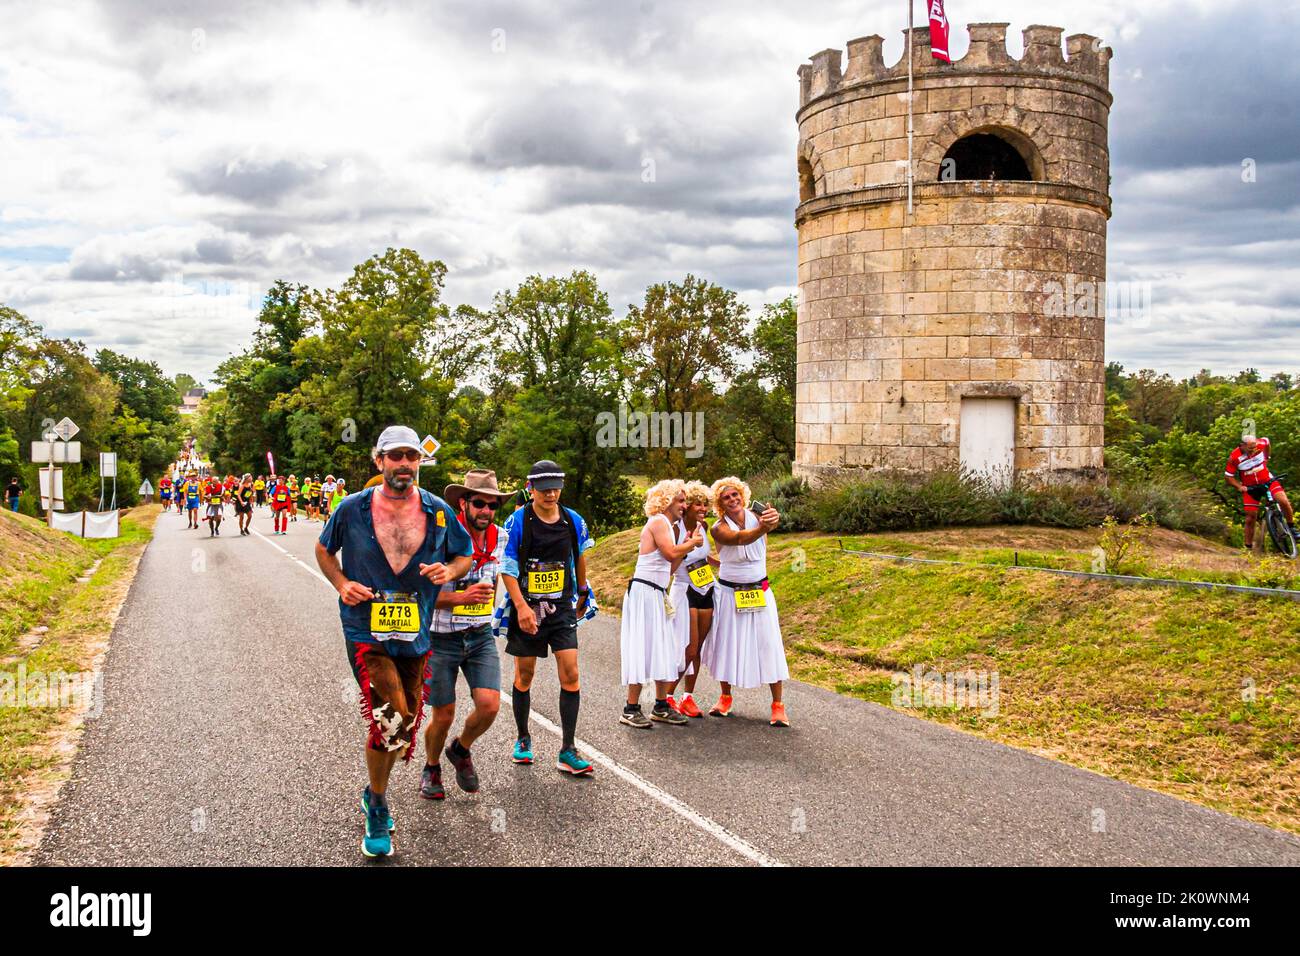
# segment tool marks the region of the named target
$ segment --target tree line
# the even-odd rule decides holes
[[[155,362],[140,360],[109,349],[98,349],[92,356],[81,341],[45,337],[41,327],[13,309],[0,304],[0,477],[18,477],[24,491],[20,510],[34,515],[38,498],[38,466],[30,462],[32,441],[41,440],[49,425],[67,416],[81,428],[74,440],[81,442],[82,463],[64,465],[64,494],[69,510],[96,507],[100,492],[98,452],[112,451],[118,454],[117,498],[120,505],[136,504],[142,475],[155,485],[165,466],[174,459],[184,429],[177,411],[183,392],[196,383],[188,374],[169,378]]]
[[[1266,379],[1256,369],[1248,368],[1232,376],[1216,375],[1206,369],[1181,381],[1147,368],[1130,374],[1117,362],[1106,367],[1107,406],[1105,418],[1106,464],[1109,472],[1130,475],[1158,472],[1181,473],[1200,486],[1235,500],[1222,478],[1229,453],[1247,429],[1272,440],[1271,470],[1300,480],[1300,383],[1289,373],[1279,372]]]
[[[211,453],[218,471],[263,473],[270,450],[281,473],[343,476],[354,490],[374,474],[369,451],[378,432],[389,423],[405,423],[443,443],[435,465],[422,468],[421,484],[435,491],[473,465],[494,468],[503,483],[520,484],[534,460],[554,458],[569,475],[564,498],[602,532],[626,527],[640,515],[639,495],[629,476],[715,477],[725,473],[749,474],[794,457],[795,298],[767,305],[754,317],[733,292],[693,276],[649,286],[642,300],[619,315],[593,275],[580,269],[564,276],[529,276],[516,287],[499,292],[488,309],[444,301],[445,265],[408,249],[390,249],[361,263],[338,288],[319,290],[281,280],[267,292],[249,348],[223,361],[193,427],[200,448]],[[621,410],[702,416],[703,439],[697,447],[649,447],[648,435],[600,427]]]

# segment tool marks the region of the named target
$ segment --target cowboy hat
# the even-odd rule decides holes
[[[459,511],[459,501],[468,494],[478,494],[503,500],[509,496],[510,492],[503,492],[498,488],[495,472],[487,469],[472,469],[465,473],[464,484],[449,484],[444,491],[444,498],[454,511]]]

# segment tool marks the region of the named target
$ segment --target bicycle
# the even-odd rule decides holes
[[[1246,490],[1260,505],[1257,522],[1261,520],[1276,548],[1289,559],[1296,559],[1298,551],[1297,543],[1280,505],[1271,491],[1272,481],[1282,481],[1287,476],[1278,474],[1267,484],[1246,485]]]

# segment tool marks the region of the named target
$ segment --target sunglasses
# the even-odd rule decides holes
[[[489,509],[493,511],[497,510],[500,506],[500,502],[496,500],[471,499],[469,504],[478,509]]]
[[[410,462],[419,462],[423,454],[418,450],[412,450],[404,450],[388,451],[384,453],[386,458],[390,461],[395,462],[407,461]]]

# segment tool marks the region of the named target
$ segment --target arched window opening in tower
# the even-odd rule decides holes
[[[798,159],[799,197],[801,203],[815,197],[815,180],[813,168],[807,159],[801,156]]]
[[[939,167],[939,181],[968,180],[1026,181],[1033,179],[1025,159],[1017,149],[999,136],[989,133],[974,133],[957,140],[948,150]]]

